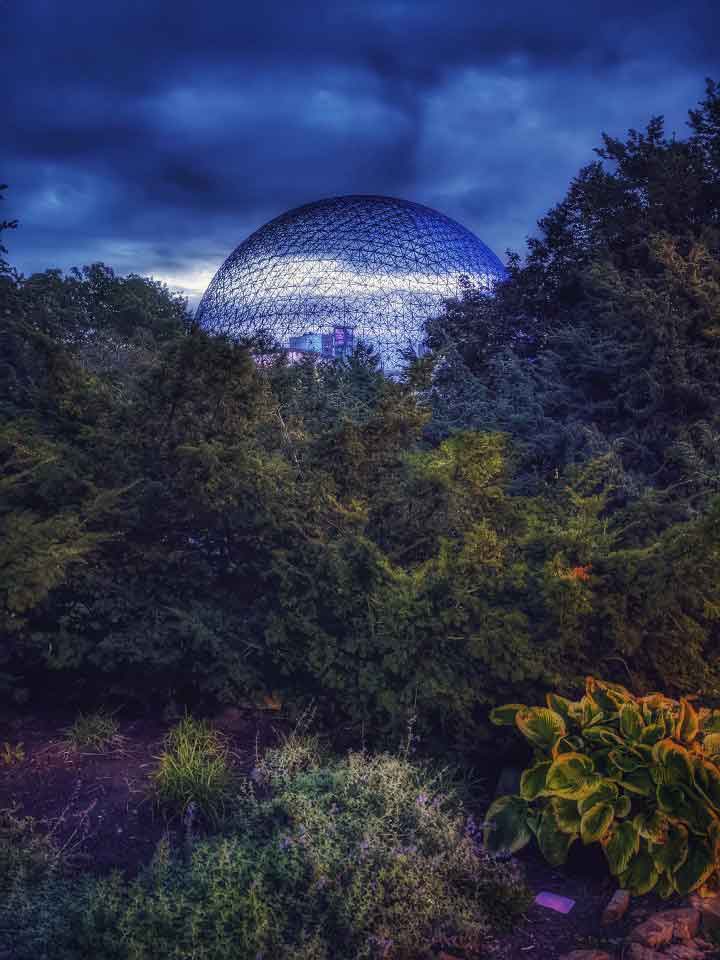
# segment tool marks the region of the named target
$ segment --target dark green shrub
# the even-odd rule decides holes
[[[663,898],[701,888],[701,892],[718,889],[720,877],[720,711],[698,710],[686,699],[675,701],[657,692],[637,698],[622,686],[588,678],[584,697],[576,702],[548,693],[545,708],[511,704],[496,708],[490,716],[496,724],[514,724],[534,748],[533,764],[522,774],[519,795],[497,798],[486,815],[486,842],[489,850],[518,850],[535,836],[543,854],[553,866],[563,863],[572,844],[579,839],[585,844],[599,842],[620,885],[639,895],[655,889]]]

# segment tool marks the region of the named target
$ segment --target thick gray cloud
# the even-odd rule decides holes
[[[584,2],[574,9],[563,0],[488,6],[476,0],[329,0],[250,5],[234,0],[126,0],[119,4],[29,0],[0,4],[5,26],[0,71],[4,93],[0,178],[11,185],[2,215],[19,217],[21,228],[7,237],[11,261],[25,273],[51,266],[66,268],[101,259],[120,270],[151,274],[184,289],[193,300],[227,253],[251,231],[283,210],[320,197],[348,193],[382,193],[425,202],[462,221],[498,252],[522,248],[538,217],[563,195],[572,176],[592,158],[602,130],[620,136],[660,112],[681,137],[687,110],[702,96],[705,75],[720,75],[716,50],[720,13],[716,0]]]

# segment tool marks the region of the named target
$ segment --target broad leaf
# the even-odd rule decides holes
[[[566,723],[570,720],[570,707],[573,701],[551,692],[546,694],[546,701],[547,707],[562,716]]]
[[[627,868],[620,877],[621,885],[636,895],[641,896],[653,889],[659,877],[659,873],[652,858],[646,850],[642,849],[632,858]]]
[[[548,863],[554,866],[559,866],[565,862],[570,847],[577,838],[577,834],[569,834],[560,829],[553,805],[548,805],[543,812],[541,822],[537,834],[537,839],[540,850]]]
[[[578,807],[577,801],[560,797],[553,797],[550,804],[553,808],[557,825],[562,832],[577,836],[580,829],[581,816]]]
[[[516,715],[518,711],[528,709],[526,705],[522,704],[505,704],[492,709],[489,715],[491,723],[498,726],[507,725],[515,725],[516,719]]]
[[[549,708],[536,707],[518,710],[515,717],[515,723],[522,734],[534,745],[549,752],[558,740],[566,735],[566,726],[562,716]]]
[[[621,733],[627,738],[633,741],[639,740],[642,733],[645,727],[641,711],[635,703],[626,703],[620,708],[619,715],[619,724]]]
[[[620,749],[615,750],[611,750],[608,756],[609,761],[614,768],[622,774],[635,771],[641,765],[641,761],[637,757],[626,752]]]
[[[660,784],[657,788],[656,798],[659,809],[675,820],[680,820],[687,824],[691,833],[704,836],[717,820],[707,802],[697,795],[688,787],[678,784]]]
[[[667,738],[654,745],[652,754],[654,764],[653,775],[657,783],[672,784],[691,784],[693,779],[693,769],[689,753],[686,748],[676,743],[671,738]]]
[[[591,758],[585,755],[577,753],[569,753],[561,755],[554,760],[547,775],[546,784],[546,789],[563,797],[573,799],[579,799],[588,793],[595,786],[599,779],[593,772],[593,762]]]
[[[664,841],[668,827],[668,820],[664,813],[655,809],[652,813],[646,814],[639,814],[634,818],[633,822],[640,836],[655,843],[661,843]]]
[[[708,710],[707,709],[700,712],[700,725],[702,730],[705,734],[714,733],[720,733],[720,709]]]
[[[715,763],[700,756],[693,757],[694,775],[695,784],[702,792],[707,799],[715,808],[720,809],[720,769]]]
[[[618,797],[619,791],[617,784],[610,780],[600,780],[597,787],[580,800],[578,807],[581,814],[586,812],[597,803],[607,803],[614,804]]]
[[[583,737],[588,741],[601,743],[610,747],[615,747],[622,746],[624,742],[622,738],[614,731],[608,727],[600,725],[583,728]]]
[[[713,872],[715,868],[715,864],[710,846],[703,840],[697,837],[690,837],[688,843],[688,849],[687,856],[682,864],[674,873],[674,881],[677,892],[684,896],[703,884]]]
[[[610,828],[614,820],[614,808],[609,802],[599,802],[594,805],[581,816],[580,834],[582,841],[585,845],[602,840]]]
[[[534,766],[527,769],[522,774],[520,782],[520,795],[526,800],[530,801],[534,800],[541,795],[545,788],[547,774],[551,766],[551,761],[538,763]]]
[[[531,840],[531,832],[527,824],[528,806],[526,801],[516,796],[503,796],[495,800],[486,813],[484,838],[485,846],[492,852],[508,851],[513,853],[525,846]]]
[[[623,818],[628,816],[631,811],[632,805],[631,799],[626,794],[622,794],[617,800],[614,805],[615,816],[618,818]]]
[[[664,722],[654,722],[644,728],[640,736],[640,743],[652,746],[666,737],[666,727]]]
[[[603,848],[612,874],[617,876],[627,869],[631,859],[638,852],[640,839],[636,829],[631,821],[616,822],[606,837],[602,841]]]
[[[639,768],[631,772],[624,774],[621,785],[627,792],[647,797],[655,795],[656,786],[648,770],[644,768]]]
[[[599,723],[605,718],[605,714],[592,697],[587,695],[581,697],[579,722],[583,728]]]
[[[680,712],[678,718],[675,734],[678,739],[686,743],[691,743],[695,738],[699,731],[699,717],[697,712],[692,705],[687,699],[682,698],[680,702]]]
[[[688,852],[688,830],[683,824],[670,822],[668,826],[666,837],[664,843],[651,843],[648,848],[658,870],[673,873],[684,863]]]
[[[613,684],[597,680],[593,678],[586,678],[586,691],[606,714],[615,714],[623,704],[632,700],[632,695],[625,688],[618,684]]]
[[[703,739],[703,748],[706,755],[711,759],[720,755],[720,732],[706,734]]]

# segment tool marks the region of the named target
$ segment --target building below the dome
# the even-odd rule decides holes
[[[331,333],[306,332],[298,336],[289,336],[287,345],[290,352],[297,352],[301,354],[318,354],[326,358],[340,358],[348,356],[352,353],[355,347],[354,327],[335,324]]]

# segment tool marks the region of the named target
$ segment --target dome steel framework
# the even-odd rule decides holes
[[[214,276],[198,306],[197,321],[205,329],[233,336],[248,336],[264,330],[291,350],[338,357],[359,341],[375,346],[387,368],[401,366],[400,351],[409,348],[422,350],[424,320],[439,313],[445,300],[459,294],[460,278],[465,276],[473,286],[487,291],[506,273],[498,257],[468,229],[433,209],[411,202],[387,197],[358,195],[325,199],[290,210],[258,229],[233,251]]]

